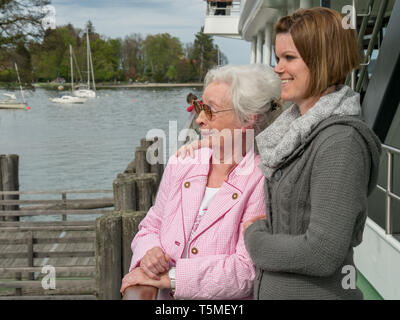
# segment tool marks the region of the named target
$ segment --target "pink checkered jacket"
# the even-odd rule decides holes
[[[138,266],[143,256],[152,248],[158,246],[171,256],[171,265],[176,266],[176,284],[175,299],[248,299],[252,297],[255,268],[245,247],[243,236],[243,224],[252,217],[265,214],[264,185],[265,179],[258,166],[261,158],[252,152],[247,154],[237,166],[233,168],[210,204],[206,213],[192,237],[188,239],[200,207],[206,187],[212,153],[211,149],[204,148],[195,151],[195,158],[188,157],[184,159],[171,157],[165,170],[154,205],[140,224],[139,231],[134,238],[131,246],[133,253],[130,270]],[[168,290],[160,290],[159,299],[169,299]],[[189,241],[188,258],[181,258],[187,241]]]

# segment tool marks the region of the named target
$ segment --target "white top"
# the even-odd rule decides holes
[[[206,187],[205,193],[201,204],[195,221],[190,235],[189,240],[186,244],[182,258],[187,258],[188,254],[188,245],[192,237],[200,223],[200,222],[203,217],[207,212],[209,206],[212,200],[220,188],[212,188]]]

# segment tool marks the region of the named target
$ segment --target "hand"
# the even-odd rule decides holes
[[[201,140],[196,140],[187,145],[184,145],[177,151],[176,156],[178,157],[180,156],[183,160],[187,156],[185,155],[190,154],[191,158],[194,158],[194,151],[199,149],[203,147],[211,147],[212,143],[212,142],[211,138],[204,138]]]
[[[161,248],[155,247],[147,251],[146,255],[141,259],[140,266],[148,277],[155,280],[160,280],[159,274],[161,274],[169,270],[169,266],[170,256],[164,252]]]
[[[261,216],[256,216],[250,219],[244,223],[243,230],[243,235],[244,235],[248,227],[252,225],[255,222],[259,220],[266,220],[266,215],[259,215]]]
[[[137,267],[125,276],[122,280],[122,284],[120,290],[123,295],[126,288],[137,285],[146,285],[156,287],[161,289],[164,288],[170,288],[170,279],[167,272],[161,275],[161,277],[159,281],[149,278],[145,273],[141,267]]]

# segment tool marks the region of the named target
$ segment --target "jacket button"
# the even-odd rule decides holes
[[[233,198],[234,200],[238,198],[238,194],[236,193],[235,192],[232,196],[232,200]]]
[[[198,249],[196,248],[192,248],[191,253],[192,251],[192,254],[196,255],[198,253]]]
[[[186,182],[184,185],[185,188],[189,188],[190,186],[190,182]]]
[[[282,174],[281,170],[277,170],[274,175],[275,180],[278,181],[279,181],[282,176]]]

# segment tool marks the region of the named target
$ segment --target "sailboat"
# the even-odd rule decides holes
[[[63,95],[63,96],[55,98],[50,99],[51,101],[56,103],[73,104],[82,103],[86,102],[86,99],[85,98],[77,97],[70,95]],[[70,55],[71,75],[71,88],[72,92],[74,92],[73,75],[73,71],[72,52],[72,45],[70,45]]]
[[[88,98],[95,98],[96,94],[95,89],[96,91],[95,83],[93,65],[92,57],[90,47],[89,35],[89,31],[88,29],[86,34],[87,38],[87,70],[88,75],[87,80],[87,88],[84,88],[73,91],[73,95],[77,97]],[[90,77],[92,74],[93,90],[90,89]]]
[[[20,90],[23,102],[18,101],[16,96],[13,94],[9,93],[5,93],[3,94],[5,98],[4,99],[0,101],[0,109],[25,109],[26,105],[19,75],[18,70],[17,64],[15,62],[15,68],[16,70],[20,88]]]

